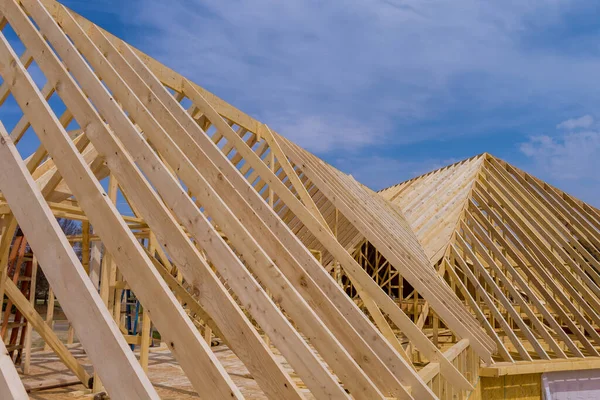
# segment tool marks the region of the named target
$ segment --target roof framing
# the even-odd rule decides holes
[[[94,366],[94,388],[104,385],[110,394],[135,398],[158,398],[141,365],[135,360],[113,318],[120,319],[119,288],[130,287],[145,308],[144,325],[152,320],[197,392],[206,398],[244,397],[212,352],[196,326],[219,335],[243,362],[268,398],[304,398],[304,393],[273,354],[273,345],[316,398],[371,398],[435,399],[448,393],[472,391],[479,357],[489,362],[496,346],[433,267],[402,214],[376,195],[254,119],[52,0],[0,0],[1,27],[8,27],[18,35],[0,34],[0,105],[10,97],[23,113],[10,133],[1,130],[0,176],[2,236],[0,244],[1,291],[20,306],[31,322],[78,377],[87,378],[36,313],[28,309],[5,275],[18,222]],[[458,337],[450,350],[443,351],[365,271],[351,253],[357,231],[376,246],[432,306],[442,323]],[[364,309],[358,306],[331,274],[331,264],[344,271],[357,289]],[[85,228],[81,236],[66,237],[56,222],[56,216],[79,220]],[[38,138],[40,147],[24,159],[15,147],[24,137]],[[122,195],[135,216],[122,216],[114,202]],[[32,64],[45,76],[42,85],[32,79]],[[84,250],[80,261],[73,251],[71,243],[80,242]],[[415,365],[412,350],[417,349],[421,363]],[[15,52],[16,43],[26,49],[20,57]]]
[[[596,209],[501,160],[486,153],[383,190],[379,194],[403,211],[434,263],[441,263],[447,279],[498,345],[498,357],[507,362],[562,359],[574,357],[597,357],[600,343],[598,339],[600,278],[599,216]]]

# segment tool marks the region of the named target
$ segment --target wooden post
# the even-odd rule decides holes
[[[82,264],[87,275],[89,275],[90,261],[90,226],[89,221],[82,221],[82,237],[81,248]]]
[[[73,344],[75,334],[73,326],[69,323],[69,326],[67,336],[67,344]]]
[[[91,281],[96,289],[99,290],[100,286],[101,268],[101,243],[96,241],[90,244],[90,269],[89,273]]]
[[[17,228],[17,220],[10,215],[5,217],[5,221],[2,228],[0,242],[0,314],[4,315],[1,311],[4,303],[5,283],[7,272],[10,248],[11,243]]]
[[[7,350],[3,342],[0,340],[0,397],[4,399],[23,400],[29,399],[24,387],[19,377],[12,360],[8,354]]]
[[[438,337],[439,327],[439,319],[437,315],[432,310],[433,322],[432,320],[433,328],[433,342],[436,347],[439,347],[439,341]]]
[[[212,337],[212,330],[208,324],[209,323],[205,322],[205,326],[204,337],[206,341],[209,345],[211,345]]]
[[[32,344],[32,337],[33,327],[30,321],[28,319],[27,322],[25,344],[25,358],[23,366],[23,373],[26,375],[30,373],[31,356]],[[32,269],[30,287],[30,293],[29,300],[33,308],[35,309],[36,303],[36,284],[38,265],[37,259],[34,254],[32,262]]]
[[[147,372],[148,368],[149,351],[151,328],[151,321],[150,314],[147,308],[143,308],[142,321],[141,346],[140,344],[140,363],[145,372]],[[157,244],[157,240],[155,236],[151,231],[147,242],[148,244],[148,251],[154,258]]]
[[[150,339],[151,321],[150,314],[148,310],[144,308],[142,316],[142,329],[140,351],[140,363],[146,374],[148,370],[149,350]]]
[[[51,329],[47,326],[45,322],[32,306],[27,298],[23,295],[18,287],[11,280],[6,280],[6,291],[7,295],[23,315],[31,324],[48,345],[65,365],[87,386],[89,376],[81,364],[74,357]]]
[[[46,318],[45,322],[49,326],[50,330],[53,330],[54,324],[54,315],[55,297],[53,292],[52,287],[49,287],[47,307]],[[50,350],[50,345],[46,342],[44,346],[44,351],[46,351]]]

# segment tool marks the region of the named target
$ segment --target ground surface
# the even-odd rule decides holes
[[[182,399],[193,399],[198,398],[194,389],[169,350],[164,347],[151,351],[149,359],[149,376],[160,397],[167,400]],[[256,382],[238,358],[226,346],[222,345],[212,348],[215,354],[247,399],[266,399]],[[31,374],[26,376],[21,373],[22,382],[27,386],[43,380],[61,379],[67,381],[73,376],[52,352],[37,352],[32,354]],[[89,399],[94,397],[86,391],[83,385],[79,384],[65,387],[31,392],[29,397],[36,400],[58,400]],[[87,362],[87,358],[79,345],[72,345],[71,350],[91,372],[91,367]],[[312,397],[299,380],[297,380],[302,391],[306,393],[306,398],[311,399]],[[284,367],[292,372],[287,363],[283,362]]]

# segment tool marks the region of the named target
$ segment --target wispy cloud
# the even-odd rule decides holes
[[[122,8],[122,1],[118,0],[104,0],[100,1],[80,0],[62,0],[61,3],[68,7],[78,11],[80,13],[90,14],[97,17],[93,19],[97,19],[98,15],[110,15],[112,18],[121,16]],[[124,15],[123,18],[128,16],[131,17],[131,15]]]
[[[557,110],[575,93],[599,97],[589,85],[589,77],[600,75],[600,61],[594,57],[562,53],[546,46],[535,46],[536,34],[562,22],[566,1],[482,2],[476,0],[380,1],[349,0],[344,2],[298,1],[279,2],[271,0],[211,2],[203,0],[134,0],[128,6],[135,14],[136,36],[128,38],[142,49],[285,134],[303,131],[314,124],[314,133],[328,127],[325,146],[312,148],[323,155],[350,142],[359,147],[375,146],[372,137],[388,145],[439,139],[439,127],[419,126],[420,122],[451,121],[443,134],[445,138],[460,135],[490,119],[490,113],[544,105],[545,110]],[[495,129],[513,125],[510,114],[495,119]],[[349,124],[356,135],[349,139]]]
[[[569,119],[558,124],[557,127],[559,129],[573,130],[579,128],[589,128],[594,122],[594,118],[590,115],[585,115],[578,118]]]
[[[310,151],[319,153],[355,151],[360,151],[366,146],[377,144],[383,137],[382,131],[373,131],[372,127],[343,116],[302,116],[295,113],[287,113],[289,114],[275,115],[266,119],[288,138]]]
[[[596,205],[600,204],[598,197],[600,193],[600,156],[600,127],[594,123],[593,117],[587,115],[580,118],[565,120],[557,126],[564,130],[555,135],[541,135],[530,137],[528,141],[520,145],[521,152],[533,161],[533,167],[540,177],[548,179],[564,190],[570,191],[575,195]]]
[[[599,10],[595,1],[540,0],[485,3],[479,0],[349,0],[342,2],[257,0],[253,1],[163,0],[132,0],[116,7],[116,0],[98,2],[64,0],[70,6],[196,82],[374,188],[386,186],[442,165],[444,161],[489,151],[587,199],[596,198],[589,182],[599,182],[591,171],[599,169],[594,157],[599,130],[591,116],[600,102],[600,92],[591,83],[600,79]],[[107,15],[100,4],[116,16]]]

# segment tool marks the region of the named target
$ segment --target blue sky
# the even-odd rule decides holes
[[[68,6],[280,132],[376,190],[467,157],[487,151],[514,164],[595,205],[600,207],[600,90],[596,87],[600,77],[600,9],[594,1],[533,0],[492,2],[471,0],[299,1],[277,1],[131,0],[125,3],[114,0],[64,0]]]

